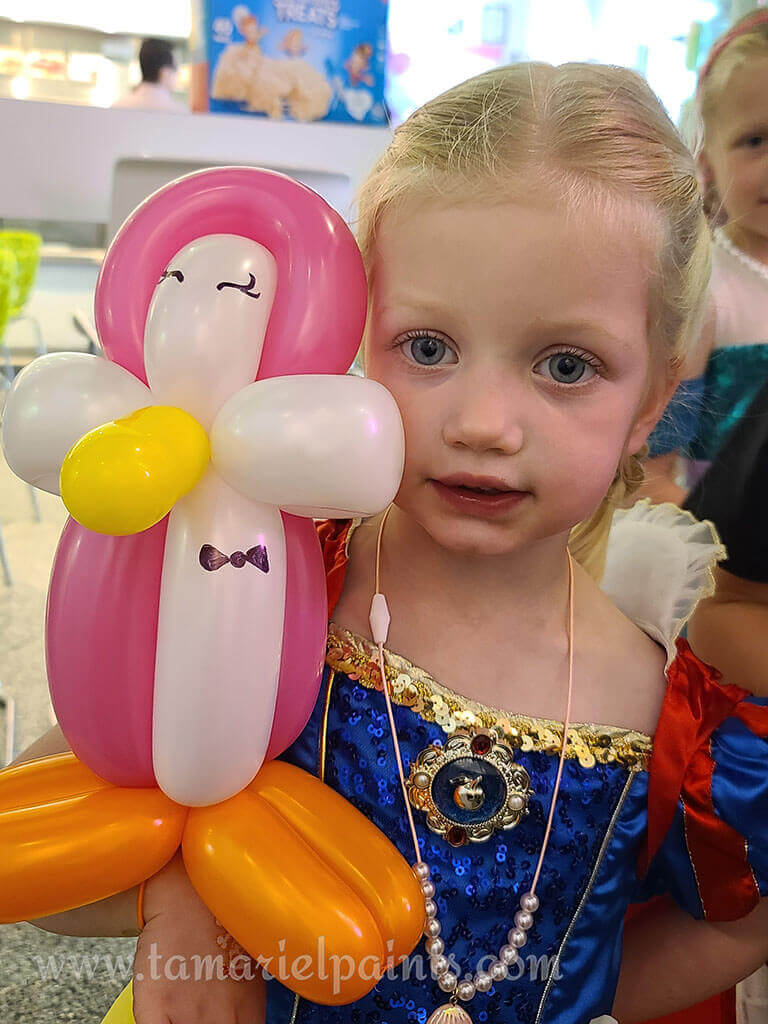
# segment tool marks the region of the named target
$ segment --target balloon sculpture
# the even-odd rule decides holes
[[[423,897],[410,867],[378,830],[320,781],[275,758],[299,735],[315,704],[323,665],[327,609],[322,558],[311,517],[366,515],[384,508],[396,493],[403,465],[403,428],[393,398],[377,383],[344,375],[360,342],[366,307],[364,272],[354,240],[341,219],[316,195],[286,176],[249,168],[223,168],[190,174],[153,194],[127,219],[107,253],[96,290],[96,323],[106,357],[67,353],[42,357],[20,374],[6,404],[2,439],[10,467],[24,480],[61,495],[70,513],[54,562],[47,609],[46,654],[52,700],[72,752],[0,772],[0,922],[28,919],[70,909],[132,887],[159,870],[180,846],[191,881],[225,928],[254,956],[317,957],[317,935],[324,935],[326,955],[374,956],[379,967],[412,951],[423,926]],[[326,1003],[350,1002],[370,990],[377,977],[354,975],[339,992],[326,976],[285,982],[302,996]]]

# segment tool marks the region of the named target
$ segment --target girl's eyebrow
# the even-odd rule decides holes
[[[399,296],[389,297],[386,302],[376,303],[374,290],[374,304],[379,312],[388,312],[392,310],[403,311],[420,314],[433,314],[444,313],[446,309],[444,302],[425,296]]]
[[[542,319],[535,322],[535,330],[536,334],[551,336],[559,338],[563,335],[576,335],[585,336],[615,346],[628,348],[626,340],[599,322],[586,319],[567,320],[559,321]]]
[[[161,275],[160,279],[161,281],[170,277],[174,278],[180,282],[183,282],[184,278],[183,273],[179,270],[165,270]]]

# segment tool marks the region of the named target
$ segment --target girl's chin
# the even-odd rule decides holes
[[[483,556],[495,556],[512,554],[530,539],[512,524],[483,520],[473,520],[467,521],[435,516],[429,516],[422,520],[421,525],[440,548],[455,554]]]

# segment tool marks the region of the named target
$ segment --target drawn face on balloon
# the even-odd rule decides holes
[[[189,242],[170,260],[155,289],[146,321],[144,351],[148,382],[156,402],[186,409],[207,429],[226,400],[256,377],[277,285],[277,264],[272,254],[256,241],[231,234],[214,234]]]

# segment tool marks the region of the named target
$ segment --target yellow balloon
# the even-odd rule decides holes
[[[114,1002],[104,1018],[101,1024],[135,1024],[135,1019],[133,1013],[133,1004],[132,983],[129,983]]]
[[[62,499],[71,516],[84,527],[94,532],[112,535],[134,534],[148,529],[166,516],[177,501],[194,488],[201,478],[210,458],[210,444],[204,429],[190,414],[178,408],[165,406],[150,406],[121,419],[99,426],[82,437],[69,451],[62,466],[60,479]]]

